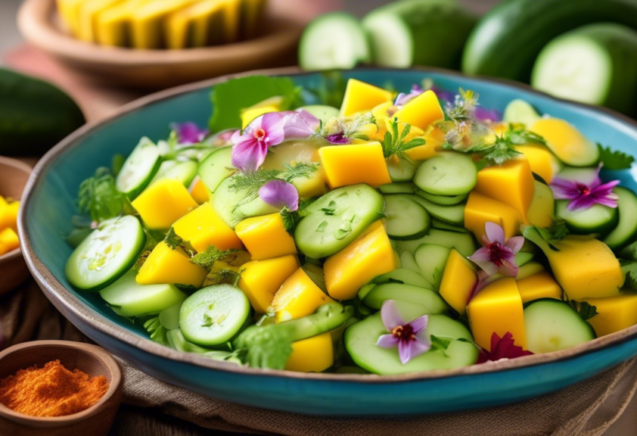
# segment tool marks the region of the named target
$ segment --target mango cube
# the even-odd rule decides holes
[[[392,101],[392,93],[386,90],[355,79],[349,79],[347,85],[342,105],[340,111],[340,117],[350,116],[359,112],[370,111],[375,107],[385,102]]]
[[[485,226],[487,222],[492,222],[497,224],[503,228],[505,235],[507,239],[512,237],[519,233],[520,216],[517,210],[502,202],[473,191],[469,195],[467,203],[465,207],[464,226],[473,232],[479,242],[485,234]]]
[[[462,256],[453,248],[450,252],[443,274],[439,292],[441,297],[453,308],[461,315],[465,313],[468,302],[478,282],[478,278],[475,266],[467,259]]]
[[[406,123],[424,130],[428,128],[432,124],[437,121],[444,120],[444,113],[437,96],[433,91],[429,90],[424,92],[407,103],[393,115],[398,121]]]
[[[467,309],[471,328],[475,342],[486,350],[491,351],[491,338],[494,332],[503,337],[508,331],[512,334],[515,344],[526,349],[526,337],[523,313],[523,303],[515,279],[511,278],[503,278],[489,285],[480,291],[470,302]]]
[[[236,233],[251,255],[254,260],[262,260],[297,253],[295,243],[293,238],[286,230],[281,216],[278,212],[273,214],[248,218],[240,222],[235,228]]]
[[[422,136],[425,141],[425,145],[418,146],[408,150],[405,153],[409,158],[415,161],[426,160],[436,155],[438,149],[444,145],[445,141],[445,134],[439,127],[430,127],[426,133]]]
[[[242,244],[236,233],[219,218],[210,203],[205,203],[197,208],[189,212],[174,223],[173,228],[176,234],[184,240],[189,242],[196,251],[200,253],[206,251],[210,245],[222,250],[235,249],[242,249]]]
[[[151,229],[167,229],[171,227],[174,222],[198,206],[198,205],[181,182],[170,179],[164,179],[153,184],[143,191],[132,203],[133,207],[137,210],[146,226]]]
[[[195,201],[199,204],[203,204],[211,199],[210,194],[205,185],[201,179],[197,178],[195,183],[192,186],[190,190],[191,195]]]
[[[242,129],[244,129],[255,119],[264,114],[272,112],[278,112],[281,110],[281,106],[283,102],[283,97],[278,96],[269,98],[250,107],[242,110],[241,115],[242,125]]]
[[[534,193],[534,180],[529,162],[525,157],[508,160],[501,165],[488,167],[478,172],[477,183],[475,189],[476,192],[492,198],[508,205],[518,211],[523,222],[528,225],[527,216],[527,212],[531,203]]]
[[[17,218],[20,206],[20,202],[16,201],[17,202],[7,203],[5,201],[5,205],[0,204],[0,230],[9,227],[17,233]]]
[[[562,289],[550,273],[545,271],[517,281],[517,285],[523,302],[524,303],[542,298],[546,298],[561,299],[562,295]]]
[[[324,371],[333,365],[334,357],[332,337],[329,331],[322,334],[292,343],[292,347],[293,351],[286,363],[285,368],[286,370],[302,372],[320,372]]]
[[[515,150],[523,154],[529,162],[532,172],[538,174],[546,183],[550,183],[557,172],[559,171],[560,165],[559,161],[548,148],[542,145],[528,144],[526,145],[515,146]]]
[[[241,267],[241,277],[238,283],[238,287],[245,293],[254,309],[257,313],[266,313],[273,300],[275,294],[285,280],[299,268],[299,263],[297,257],[293,255],[288,255],[282,257],[258,261],[252,261],[245,264]]]
[[[140,269],[136,278],[136,282],[141,285],[162,284],[172,284],[189,285],[199,288],[202,284],[208,273],[206,269],[190,262],[190,257],[180,247],[173,249],[162,241],[153,249]]]
[[[380,104],[373,108],[371,112],[375,120],[379,123],[389,118],[390,116],[390,112],[394,106],[393,101],[387,101]]]
[[[303,317],[314,313],[318,307],[329,302],[334,302],[314,282],[308,275],[303,268],[298,268],[282,285],[275,295],[271,305],[276,317],[277,322],[282,322]]]
[[[328,146],[321,148],[319,152],[328,183],[332,189],[343,186],[365,183],[375,187],[392,182],[388,171],[381,144],[375,141],[374,143],[348,145]]]
[[[0,230],[0,256],[11,251],[18,248],[20,244],[19,243],[18,235],[12,228],[8,227],[3,230]]]
[[[362,234],[341,251],[328,258],[324,265],[324,271],[327,290],[330,296],[338,300],[348,300],[354,298],[360,288],[377,276],[394,270],[397,266],[396,258],[383,224],[381,221],[376,221]]]
[[[631,326],[637,324],[637,295],[621,295],[616,297],[597,299],[593,299],[583,300],[591,305],[596,307],[597,315],[587,320],[594,329],[598,337],[606,335],[622,330]]]

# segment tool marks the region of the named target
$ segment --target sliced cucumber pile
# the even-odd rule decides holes
[[[181,182],[184,186],[189,187],[196,176],[198,171],[199,164],[191,160],[182,161],[172,160],[161,162],[159,169],[150,183],[151,184],[161,180],[171,179]]]
[[[444,196],[455,196],[468,194],[475,186],[477,182],[477,169],[471,157],[465,154],[453,152],[437,153],[437,155],[421,164],[414,177],[414,182],[418,188],[430,194]]]
[[[431,220],[427,212],[419,203],[409,196],[397,194],[395,195],[387,195],[384,197],[385,203],[385,215],[387,219],[386,229],[390,238],[397,240],[406,240],[417,239],[425,235],[428,231],[431,225]]]
[[[588,234],[605,235],[617,225],[618,219],[617,209],[597,204],[594,205],[587,209],[582,209],[568,210],[569,201],[565,200],[560,200],[556,202],[556,215],[561,219],[565,220],[571,232],[579,234]]]
[[[400,268],[375,278],[372,283],[376,284],[391,283],[395,283],[415,286],[428,289],[433,289],[432,284],[425,279],[422,275],[415,271],[405,268]]]
[[[435,292],[430,289],[404,284],[389,283],[385,284],[378,284],[367,294],[363,300],[364,304],[373,309],[379,310],[384,302],[388,300],[400,301],[420,306],[426,309],[427,313],[436,314],[447,312],[448,308],[443,299]]]
[[[450,253],[450,248],[432,244],[421,244],[414,253],[415,260],[424,278],[433,285],[433,290],[439,290],[445,266]]]

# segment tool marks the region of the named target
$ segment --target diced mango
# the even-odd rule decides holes
[[[275,295],[271,305],[272,310],[274,311],[277,322],[282,322],[303,317],[314,313],[318,307],[329,302],[334,302],[314,282],[308,275],[303,268],[298,268],[282,285]]]
[[[202,204],[210,200],[211,196],[205,185],[201,179],[197,178],[196,182],[192,186],[190,190],[191,195],[198,204]]]
[[[504,229],[505,236],[507,239],[512,237],[519,233],[520,216],[517,210],[502,202],[473,191],[469,195],[467,203],[465,207],[464,222],[464,226],[473,232],[479,242],[485,234],[485,226],[487,222],[492,222],[497,224]]]
[[[443,274],[439,292],[441,297],[453,308],[461,315],[465,313],[468,302],[477,284],[478,280],[475,266],[467,259],[462,256],[455,249],[451,249]]]
[[[360,236],[341,251],[328,258],[324,265],[325,280],[329,295],[338,300],[348,300],[354,298],[360,287],[367,283],[375,277],[396,269],[396,259],[382,221],[376,221]]]
[[[433,91],[429,90],[424,92],[407,103],[393,115],[398,121],[406,123],[418,128],[425,130],[432,124],[437,121],[444,120],[444,113],[437,96]]]
[[[278,213],[267,215],[248,218],[240,222],[235,228],[236,233],[251,255],[254,260],[259,260],[272,258],[297,253],[295,243],[293,238],[286,230],[281,215]]]
[[[585,166],[592,165],[599,159],[599,151],[597,145],[584,136],[578,129],[566,121],[558,118],[542,117],[533,123],[529,130],[543,137],[551,151],[556,155],[558,159],[568,165],[579,166]]]
[[[629,294],[631,295],[624,295],[608,298],[583,300],[596,308],[598,314],[587,320],[591,325],[599,337],[616,332],[637,324],[637,295]]]
[[[297,257],[293,255],[287,255],[287,256],[259,261],[252,261],[245,264],[241,267],[241,277],[237,286],[245,292],[252,306],[257,313],[266,313],[273,300],[275,294],[285,280],[299,268],[299,263]]]
[[[530,144],[525,145],[520,145],[515,147],[515,150],[524,154],[528,161],[532,172],[538,174],[546,183],[550,183],[561,167],[559,161],[548,148],[542,145]]]
[[[381,143],[373,143],[349,145],[327,146],[320,149],[319,153],[323,167],[325,171],[328,183],[332,189],[343,186],[364,183],[377,187],[391,182]]]
[[[381,104],[392,100],[392,93],[384,89],[360,81],[355,79],[349,79],[347,85],[346,90],[340,112],[340,116],[349,116],[364,111],[370,111],[377,106]]]
[[[132,203],[147,227],[153,229],[169,229],[173,223],[198,205],[181,182],[170,179],[166,179],[155,183],[142,192]]]
[[[500,166],[497,165],[485,168],[478,172],[477,182],[475,190],[477,192],[506,204],[518,211],[523,222],[528,224],[527,217],[527,212],[533,197],[534,191],[534,180],[528,160],[523,157],[515,159],[512,159],[505,162]]]
[[[178,247],[173,249],[162,241],[154,248],[140,269],[136,278],[137,283],[142,285],[159,284],[171,284],[190,285],[199,289],[208,273],[206,269],[190,262],[190,256]]]
[[[10,227],[0,231],[0,256],[13,250],[19,248],[20,245],[17,233]]]
[[[236,233],[219,218],[210,203],[205,203],[188,213],[174,223],[173,228],[176,234],[184,240],[189,242],[196,251],[200,253],[206,251],[210,245],[222,250],[235,249],[242,249],[242,244]]]
[[[381,124],[384,120],[389,118],[392,111],[396,111],[394,106],[393,101],[387,101],[380,104],[373,108],[371,111],[372,114],[377,123]]]
[[[307,372],[321,372],[327,369],[333,365],[334,359],[333,344],[331,334],[328,332],[296,342],[292,344],[293,351],[286,363],[285,369],[290,371]]]
[[[17,218],[20,206],[20,202],[16,201],[15,202],[9,203],[4,206],[0,205],[0,230],[8,227],[12,229],[17,232]]]
[[[553,193],[550,187],[536,180],[534,183],[535,186],[533,198],[529,207],[527,214],[528,221],[531,225],[544,228],[552,225],[555,214],[555,202]]]
[[[546,298],[561,299],[562,293],[562,289],[549,272],[545,271],[517,281],[517,285],[523,302],[524,303],[542,298]]]
[[[425,134],[424,132],[423,139],[425,140],[425,144],[408,150],[405,153],[409,158],[416,161],[428,159],[436,155],[437,151],[445,142],[445,135],[441,128],[431,126]]]
[[[272,112],[279,112],[284,101],[283,97],[278,96],[267,99],[241,111],[242,129],[244,129],[255,119],[264,114]]]
[[[523,313],[523,303],[515,279],[511,278],[503,278],[489,285],[483,289],[472,299],[467,308],[471,329],[475,342],[486,350],[491,351],[491,337],[494,332],[503,337],[508,331],[512,334],[515,344],[526,349],[526,337]]]

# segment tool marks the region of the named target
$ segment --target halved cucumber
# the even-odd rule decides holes
[[[417,165],[412,161],[405,159],[399,159],[398,162],[391,160],[387,160],[387,168],[392,182],[404,182],[411,181],[416,171]]]
[[[245,324],[250,315],[250,304],[246,295],[239,289],[230,285],[214,285],[199,290],[186,299],[181,307],[179,317],[179,326],[185,338],[189,341],[202,346],[215,346],[224,344],[237,334]]]
[[[363,299],[364,304],[373,309],[379,310],[385,300],[394,300],[417,305],[424,308],[430,314],[447,313],[448,307],[442,298],[433,290],[411,285],[393,283],[377,284]]]
[[[420,191],[415,192],[417,195],[429,201],[438,205],[445,206],[450,206],[458,204],[466,200],[468,194],[457,195],[453,196],[445,196],[430,194],[424,191]]]
[[[599,204],[595,204],[587,209],[568,210],[569,200],[560,200],[556,202],[556,215],[565,220],[568,227],[571,232],[579,234],[594,234],[603,235],[607,233],[616,226],[618,219],[617,209],[604,206]]]
[[[126,194],[132,201],[150,182],[160,167],[161,159],[159,148],[147,137],[143,137],[125,161],[116,179],[116,186],[119,191]]]
[[[145,234],[139,220],[135,217],[130,215],[106,220],[100,226],[84,239],[67,260],[65,271],[68,280],[74,287],[84,290],[97,291],[112,283],[127,272],[137,260],[145,244]]]
[[[537,354],[563,350],[589,341],[596,338],[595,331],[588,322],[584,321],[576,311],[567,303],[553,299],[539,299],[528,303],[524,310],[524,316],[527,345],[528,350]]]
[[[540,116],[533,106],[524,100],[516,99],[510,102],[506,107],[503,116],[503,121],[508,123],[521,124],[525,125],[527,128],[540,118]]]
[[[630,243],[637,238],[637,196],[630,190],[620,187],[616,187],[613,192],[618,195],[618,207],[617,209],[619,217],[617,226],[607,235],[604,241],[611,249],[618,249]]]
[[[345,332],[345,345],[348,352],[356,364],[371,372],[384,375],[409,373],[432,370],[457,368],[472,365],[478,360],[478,349],[471,343],[472,337],[469,331],[464,325],[444,315],[429,315],[426,334],[452,340],[446,350],[432,350],[412,359],[407,363],[403,365],[400,360],[396,348],[381,348],[376,345],[379,337],[389,333],[384,326],[379,312],[347,328]],[[411,321],[423,315],[428,314],[426,309],[418,305],[396,301],[396,306],[403,318],[407,321]]]
[[[385,204],[385,213],[387,220],[386,228],[388,236],[392,239],[399,240],[408,240],[420,238],[427,233],[431,225],[431,218],[425,209],[410,197],[406,195],[397,194],[384,196]]]
[[[430,194],[445,196],[467,195],[475,186],[477,182],[477,169],[471,157],[468,155],[455,152],[442,152],[423,162],[417,170],[413,182],[422,190]]]
[[[335,189],[322,196],[305,209],[306,216],[299,223],[295,231],[295,241],[302,252],[311,258],[317,259],[329,256],[344,248],[355,239],[372,223],[382,216],[384,207],[383,197],[376,190],[365,184],[360,184]]]
[[[432,202],[418,195],[412,195],[411,198],[423,207],[433,217],[439,220],[453,225],[460,226],[464,225],[464,216],[465,204],[458,204],[450,206],[443,206]]]
[[[162,162],[157,172],[149,184],[152,184],[158,181],[168,179],[176,180],[182,183],[184,186],[189,187],[197,174],[199,164],[191,160],[180,161],[174,160],[170,160]]]
[[[427,281],[422,275],[410,269],[404,268],[400,268],[377,277],[370,282],[374,284],[392,283],[396,283],[416,286],[428,289],[432,289],[432,284]],[[361,295],[359,292],[359,298]]]
[[[305,28],[299,44],[299,63],[303,69],[311,70],[348,69],[355,67],[359,62],[367,62],[371,59],[366,35],[358,20],[352,15],[342,12],[334,12],[325,14],[314,20]]]
[[[450,252],[450,248],[445,247],[438,245],[428,244],[424,244],[419,246],[414,255],[415,260],[421,271],[422,276],[432,284],[434,290],[439,290],[443,274]]]
[[[408,182],[403,182],[399,183],[393,183],[382,185],[378,189],[384,194],[408,194],[416,192],[417,188],[412,183]]]
[[[443,246],[449,248],[454,248],[465,257],[470,256],[476,251],[476,243],[471,233],[462,233],[432,228],[428,234],[418,239],[406,241],[394,241],[394,248],[400,253],[407,252],[415,253],[418,247],[423,244],[431,244]]]

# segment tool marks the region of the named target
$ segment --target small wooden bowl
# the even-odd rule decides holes
[[[58,360],[69,370],[78,369],[92,376],[104,375],[110,384],[105,395],[93,406],[81,412],[67,416],[48,418],[34,417],[18,413],[0,404],[0,434],[15,436],[66,436],[70,435],[105,436],[111,427],[121,401],[122,393],[122,376],[120,368],[112,356],[103,349],[94,345],[76,342],[51,340],[29,342],[13,346],[0,353],[0,380],[21,370],[35,365],[40,367],[53,360]]]
[[[21,199],[23,190],[26,184],[32,169],[29,165],[17,160],[3,157],[0,157],[0,195],[4,197],[10,197],[17,200]],[[0,295],[16,287],[28,278],[29,273],[23,258],[21,250],[19,248],[0,256],[0,290]]]

